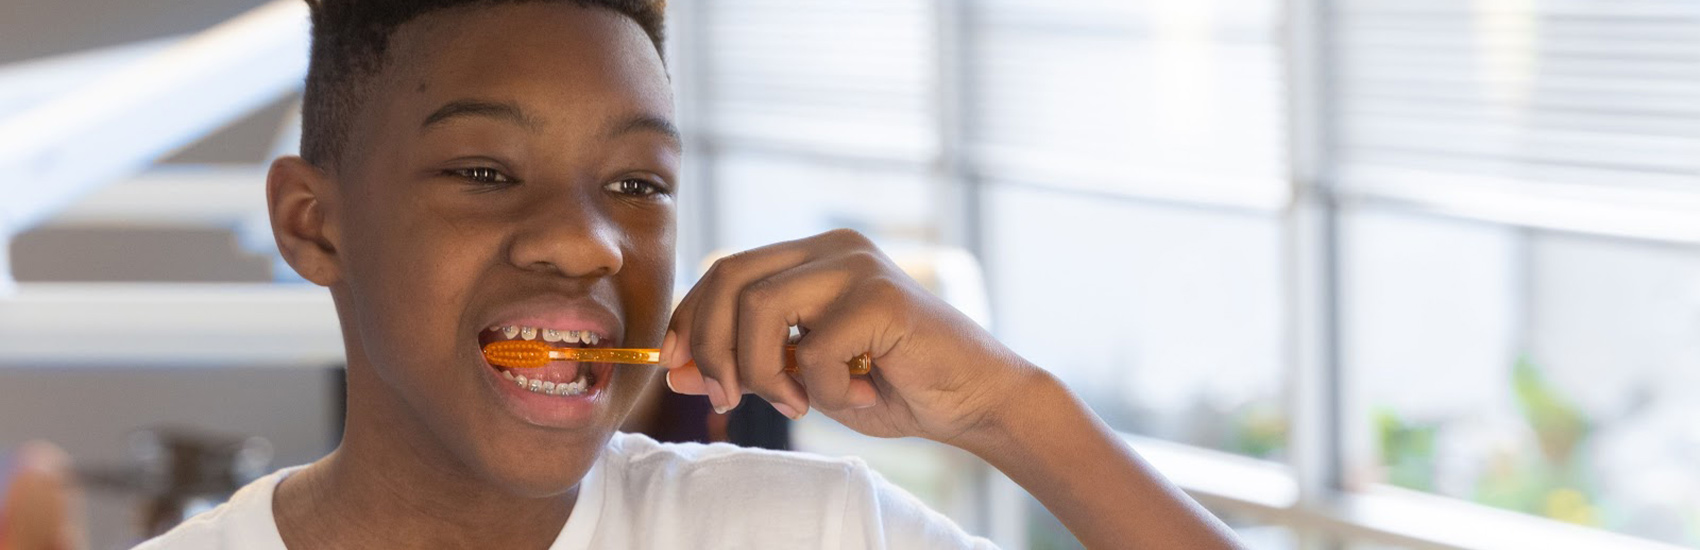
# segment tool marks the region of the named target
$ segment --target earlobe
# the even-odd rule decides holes
[[[300,276],[321,286],[330,286],[340,281],[341,269],[336,229],[329,211],[335,200],[333,184],[323,171],[298,156],[285,156],[273,161],[267,176],[266,194],[271,225],[277,245],[284,259]]]

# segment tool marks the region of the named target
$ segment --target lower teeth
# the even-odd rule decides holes
[[[587,377],[581,374],[577,379],[569,383],[559,383],[545,382],[540,379],[528,379],[522,375],[514,376],[509,374],[505,376],[513,380],[522,389],[536,393],[548,395],[574,396],[583,394],[587,391],[589,384]]]

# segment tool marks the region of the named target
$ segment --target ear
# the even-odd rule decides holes
[[[342,268],[338,254],[340,234],[329,211],[336,201],[334,184],[323,171],[298,156],[285,156],[273,161],[268,172],[266,191],[271,227],[278,247],[285,261],[302,277],[320,286],[330,286],[340,281]]]

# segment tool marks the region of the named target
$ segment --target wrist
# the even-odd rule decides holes
[[[973,428],[952,444],[995,464],[1001,459],[1020,452],[1023,444],[1034,441],[1050,426],[1054,427],[1061,417],[1067,415],[1070,407],[1078,403],[1063,383],[1048,371],[1023,361],[1016,374],[989,400],[991,404]]]

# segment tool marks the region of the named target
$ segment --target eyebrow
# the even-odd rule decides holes
[[[604,139],[611,140],[629,134],[639,132],[647,132],[658,133],[669,139],[676,148],[682,146],[682,135],[678,128],[669,120],[659,116],[647,114],[640,114],[622,119],[617,119],[608,126],[608,131],[604,134]]]
[[[525,113],[518,105],[506,102],[467,99],[449,102],[425,118],[421,126],[422,130],[427,130],[448,120],[459,117],[483,117],[511,123],[535,131],[542,126],[539,122]],[[682,134],[675,124],[665,117],[649,114],[639,114],[629,117],[616,119],[607,125],[603,138],[611,140],[636,132],[649,132],[658,133],[670,140],[675,148],[682,147]]]
[[[510,103],[479,100],[457,100],[446,104],[425,118],[421,126],[421,130],[427,130],[448,120],[460,117],[482,117],[510,123],[535,131],[540,125],[515,104]]]

